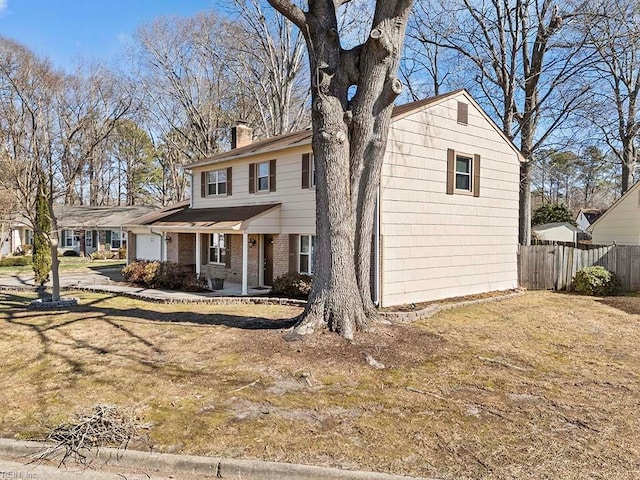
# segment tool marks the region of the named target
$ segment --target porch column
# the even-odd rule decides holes
[[[248,295],[248,247],[249,249],[248,242],[248,234],[245,230],[243,233],[242,260],[242,290],[241,295]]]
[[[199,277],[201,273],[201,266],[202,262],[201,255],[201,235],[198,231],[195,234],[195,269],[196,277]]]

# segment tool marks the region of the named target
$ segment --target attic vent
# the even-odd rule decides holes
[[[458,101],[457,104],[457,123],[464,125],[468,125],[468,104],[463,102]]]

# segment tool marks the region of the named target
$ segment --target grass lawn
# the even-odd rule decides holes
[[[59,257],[60,263],[60,273],[75,273],[92,271],[108,268],[122,268],[126,265],[126,260],[90,260],[80,257]],[[31,264],[23,266],[0,266],[0,277],[4,276],[19,275],[28,275],[34,273]]]
[[[451,310],[412,325],[382,327],[374,334],[359,335],[354,344],[324,333],[304,342],[285,343],[282,330],[299,311],[296,307],[236,305],[162,305],[80,292],[83,305],[64,312],[35,312],[24,309],[30,294],[0,294],[0,437],[36,438],[77,411],[101,402],[136,408],[145,421],[153,423],[151,438],[156,451],[284,461],[453,479],[530,478],[632,479],[640,477],[640,297],[601,299],[536,291],[517,298]],[[365,362],[367,353],[388,367],[377,371]]]

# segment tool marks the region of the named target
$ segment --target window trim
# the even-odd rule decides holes
[[[79,247],[80,243],[80,236],[76,235],[75,230],[64,230],[64,237],[63,241],[64,247],[62,248],[74,248]],[[71,244],[69,246],[68,242],[70,240],[71,240]],[[77,242],[76,240],[77,237]]]
[[[227,244],[227,239],[225,233],[209,233],[208,250],[208,263],[214,265],[226,266]],[[217,254],[217,259],[212,259],[212,251],[215,251]],[[216,247],[213,240],[217,237],[218,241],[218,245]],[[220,240],[221,236],[223,245],[221,248],[220,244]]]
[[[302,235],[298,235],[298,273],[309,275],[314,275],[315,246],[316,242],[316,235],[308,235],[310,234]],[[303,272],[301,269],[302,262],[301,259],[302,255],[308,257],[308,271]],[[302,243],[304,238],[308,238],[308,252],[303,252]]]
[[[227,169],[219,169],[206,172],[206,190],[205,192],[207,197],[218,196],[227,196],[228,194],[227,190],[228,180],[228,173]],[[211,181],[211,176],[215,173],[216,181],[214,182]],[[224,185],[224,192],[220,192],[220,184]],[[224,174],[224,181],[220,181],[220,174]],[[215,192],[211,193],[211,186],[215,186]]]
[[[262,193],[270,191],[270,161],[265,161],[263,162],[257,162],[255,165],[255,183],[256,181],[255,189],[256,193]],[[260,165],[266,165],[267,171],[266,175],[260,175]],[[266,188],[260,188],[260,178],[266,178]]]
[[[111,235],[110,250],[118,250],[121,248],[127,248],[127,232],[120,230],[111,230]],[[118,246],[114,248],[114,242],[117,238]]]
[[[464,152],[458,152],[448,147],[446,161],[446,195],[458,194],[463,195],[471,195],[474,197],[480,197],[481,169],[481,156],[478,154],[468,154]],[[471,167],[471,174],[470,189],[466,190],[457,188],[456,176],[457,172],[457,157],[469,158],[472,160]]]
[[[454,164],[454,191],[457,193],[472,194],[474,190],[474,165],[473,156],[456,152]],[[462,175],[468,177],[469,181],[469,188],[458,188],[458,175]],[[458,170],[458,160],[464,160],[468,162],[469,170],[468,172],[463,172]]]

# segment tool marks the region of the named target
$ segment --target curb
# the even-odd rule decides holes
[[[363,471],[353,471],[305,465],[253,460],[224,459],[212,457],[155,453],[107,448],[101,448],[98,452],[97,458],[108,463],[110,468],[116,467],[144,469],[149,472],[158,473],[187,475],[191,478],[196,475],[214,478],[269,480],[438,480],[433,478],[403,476]],[[0,438],[0,456],[17,457],[26,457],[40,450],[49,444],[30,441],[19,441]]]

